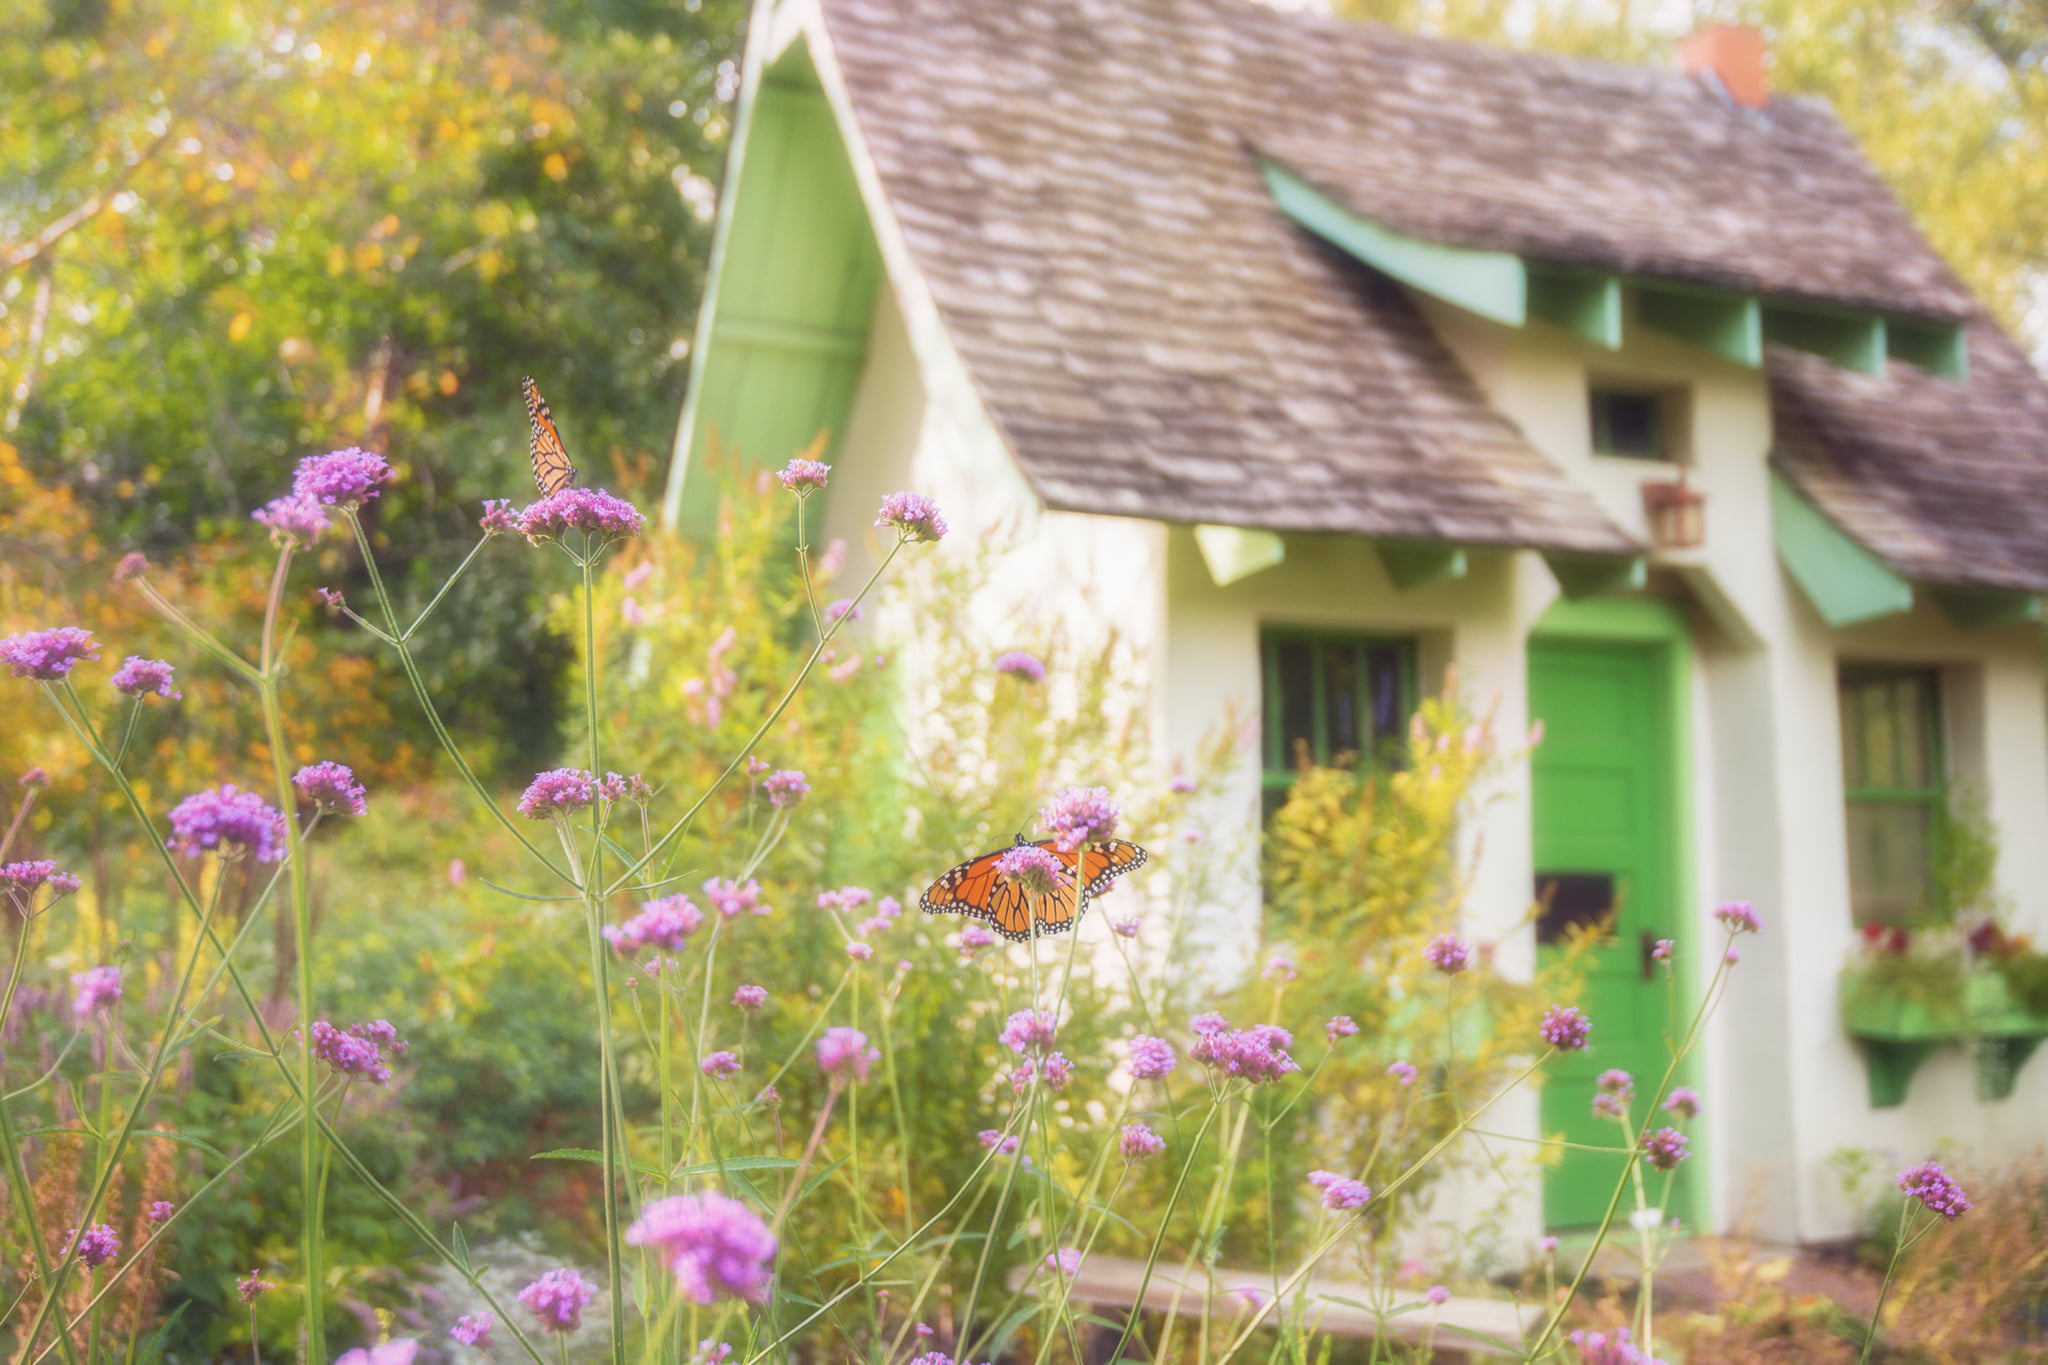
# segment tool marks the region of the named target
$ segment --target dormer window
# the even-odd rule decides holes
[[[1658,390],[1594,382],[1589,387],[1589,410],[1592,451],[1598,455],[1654,461],[1670,461],[1680,458],[1675,443],[1674,404],[1669,394]]]

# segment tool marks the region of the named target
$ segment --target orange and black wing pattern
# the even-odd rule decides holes
[[[1064,864],[1069,876],[1052,895],[1034,896],[1019,883],[1000,875],[997,863],[1007,850],[996,850],[958,865],[934,882],[921,899],[921,907],[927,914],[958,914],[981,920],[1009,940],[1022,942],[1037,936],[1066,932],[1079,916],[1073,873],[1078,862],[1087,899],[1105,893],[1118,876],[1147,862],[1146,850],[1123,840],[1108,840],[1088,848],[1083,855],[1061,852],[1051,839],[1036,843]]]
[[[575,483],[578,473],[570,459],[547,404],[532,379],[526,376],[521,383],[532,430],[530,452],[533,475],[539,492],[545,497]]]

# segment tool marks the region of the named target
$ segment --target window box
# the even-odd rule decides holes
[[[1893,983],[1871,979],[1867,973],[1851,968],[1842,978],[1840,996],[1844,1029],[1857,1040],[1865,1056],[1872,1108],[1894,1107],[1904,1101],[1913,1074],[1934,1048],[1954,1044],[1970,1045],[1976,1057],[1978,1096],[1989,1101],[2009,1096],[2018,1073],[2048,1032],[2048,1014],[2029,1010],[2013,997],[2004,975],[1994,970],[1957,972],[1950,990],[1904,992]]]

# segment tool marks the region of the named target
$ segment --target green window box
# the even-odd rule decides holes
[[[1947,997],[1907,996],[1882,984],[1847,975],[1842,982],[1841,1003],[1845,1030],[1857,1040],[1865,1056],[1871,1104],[1875,1108],[1895,1107],[1904,1101],[1914,1072],[1935,1048],[1955,1044],[1968,1045],[1975,1053],[1978,1097],[1993,1101],[2009,1096],[2020,1070],[2048,1032],[2048,1015],[2027,1009],[2014,998],[2002,973],[1978,971],[1959,974],[1959,990]]]

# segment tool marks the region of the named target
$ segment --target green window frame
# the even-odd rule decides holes
[[[1322,767],[1363,760],[1397,762],[1416,702],[1415,641],[1386,635],[1271,628],[1261,633],[1262,694],[1262,792],[1268,817],[1283,802],[1296,777],[1301,756]]]
[[[1842,742],[1851,910],[1855,925],[1909,926],[1926,923],[1938,914],[1934,882],[1948,799],[1939,670],[1922,666],[1844,665],[1839,671],[1838,696]]]

